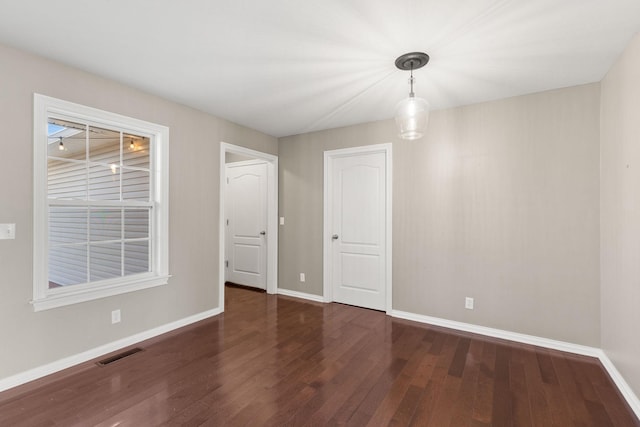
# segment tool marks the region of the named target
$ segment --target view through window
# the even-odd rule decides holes
[[[101,128],[84,123],[64,120],[50,117],[48,121],[48,187],[47,192],[49,208],[48,218],[49,228],[49,288],[87,283],[142,273],[150,272],[151,224],[152,214],[150,163],[150,139],[145,136],[128,133],[121,130]]]

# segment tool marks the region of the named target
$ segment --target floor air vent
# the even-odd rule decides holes
[[[141,348],[136,347],[136,348],[131,349],[107,358],[97,362],[95,363],[99,366],[105,366],[122,359],[137,353],[140,352],[145,351]]]

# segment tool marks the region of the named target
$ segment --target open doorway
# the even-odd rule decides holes
[[[264,289],[271,294],[275,294],[277,287],[277,251],[278,234],[277,217],[278,195],[278,160],[277,156],[222,142],[221,146],[220,161],[220,190],[219,194],[220,212],[219,281],[220,286],[219,307],[224,312],[224,284],[228,277],[235,279],[230,281],[247,281],[247,285]],[[250,191],[246,194],[263,194],[264,202],[244,203],[241,196],[235,195],[230,199],[231,191]],[[235,256],[235,272],[228,276],[229,268],[234,268],[234,260],[229,261],[229,255]],[[262,221],[262,215],[255,210],[263,204],[266,212]],[[233,231],[238,222],[246,229]],[[262,262],[259,254],[262,249],[267,253]],[[251,221],[251,232],[246,232],[247,221]],[[233,223],[230,219],[230,215],[239,215]]]

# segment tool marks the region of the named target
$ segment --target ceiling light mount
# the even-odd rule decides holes
[[[395,64],[398,69],[405,71],[410,71],[410,88],[409,97],[399,102],[396,107],[396,116],[395,120],[399,131],[399,136],[403,139],[412,140],[421,138],[424,134],[428,120],[429,112],[429,105],[424,99],[415,97],[413,86],[414,83],[413,70],[421,68],[429,62],[429,55],[422,52],[412,52],[401,55],[396,59]]]
[[[430,58],[428,54],[421,52],[410,52],[412,53],[407,53],[400,56],[396,59],[395,64],[398,69],[405,71],[410,71],[420,69],[428,63]]]

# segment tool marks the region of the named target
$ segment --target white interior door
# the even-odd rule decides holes
[[[387,259],[387,203],[389,194],[387,190],[387,151],[378,151],[331,156],[327,157],[328,195],[326,210],[328,225],[325,238],[329,240],[329,251],[324,254],[329,257],[328,273],[330,277],[332,297],[333,301],[380,310],[387,310],[387,285],[389,281]]]
[[[227,258],[226,273],[226,280],[237,284],[266,289],[267,247],[266,243],[267,217],[267,163],[251,161],[247,162],[230,163],[226,165],[227,178],[226,201],[227,236],[226,254]]]

